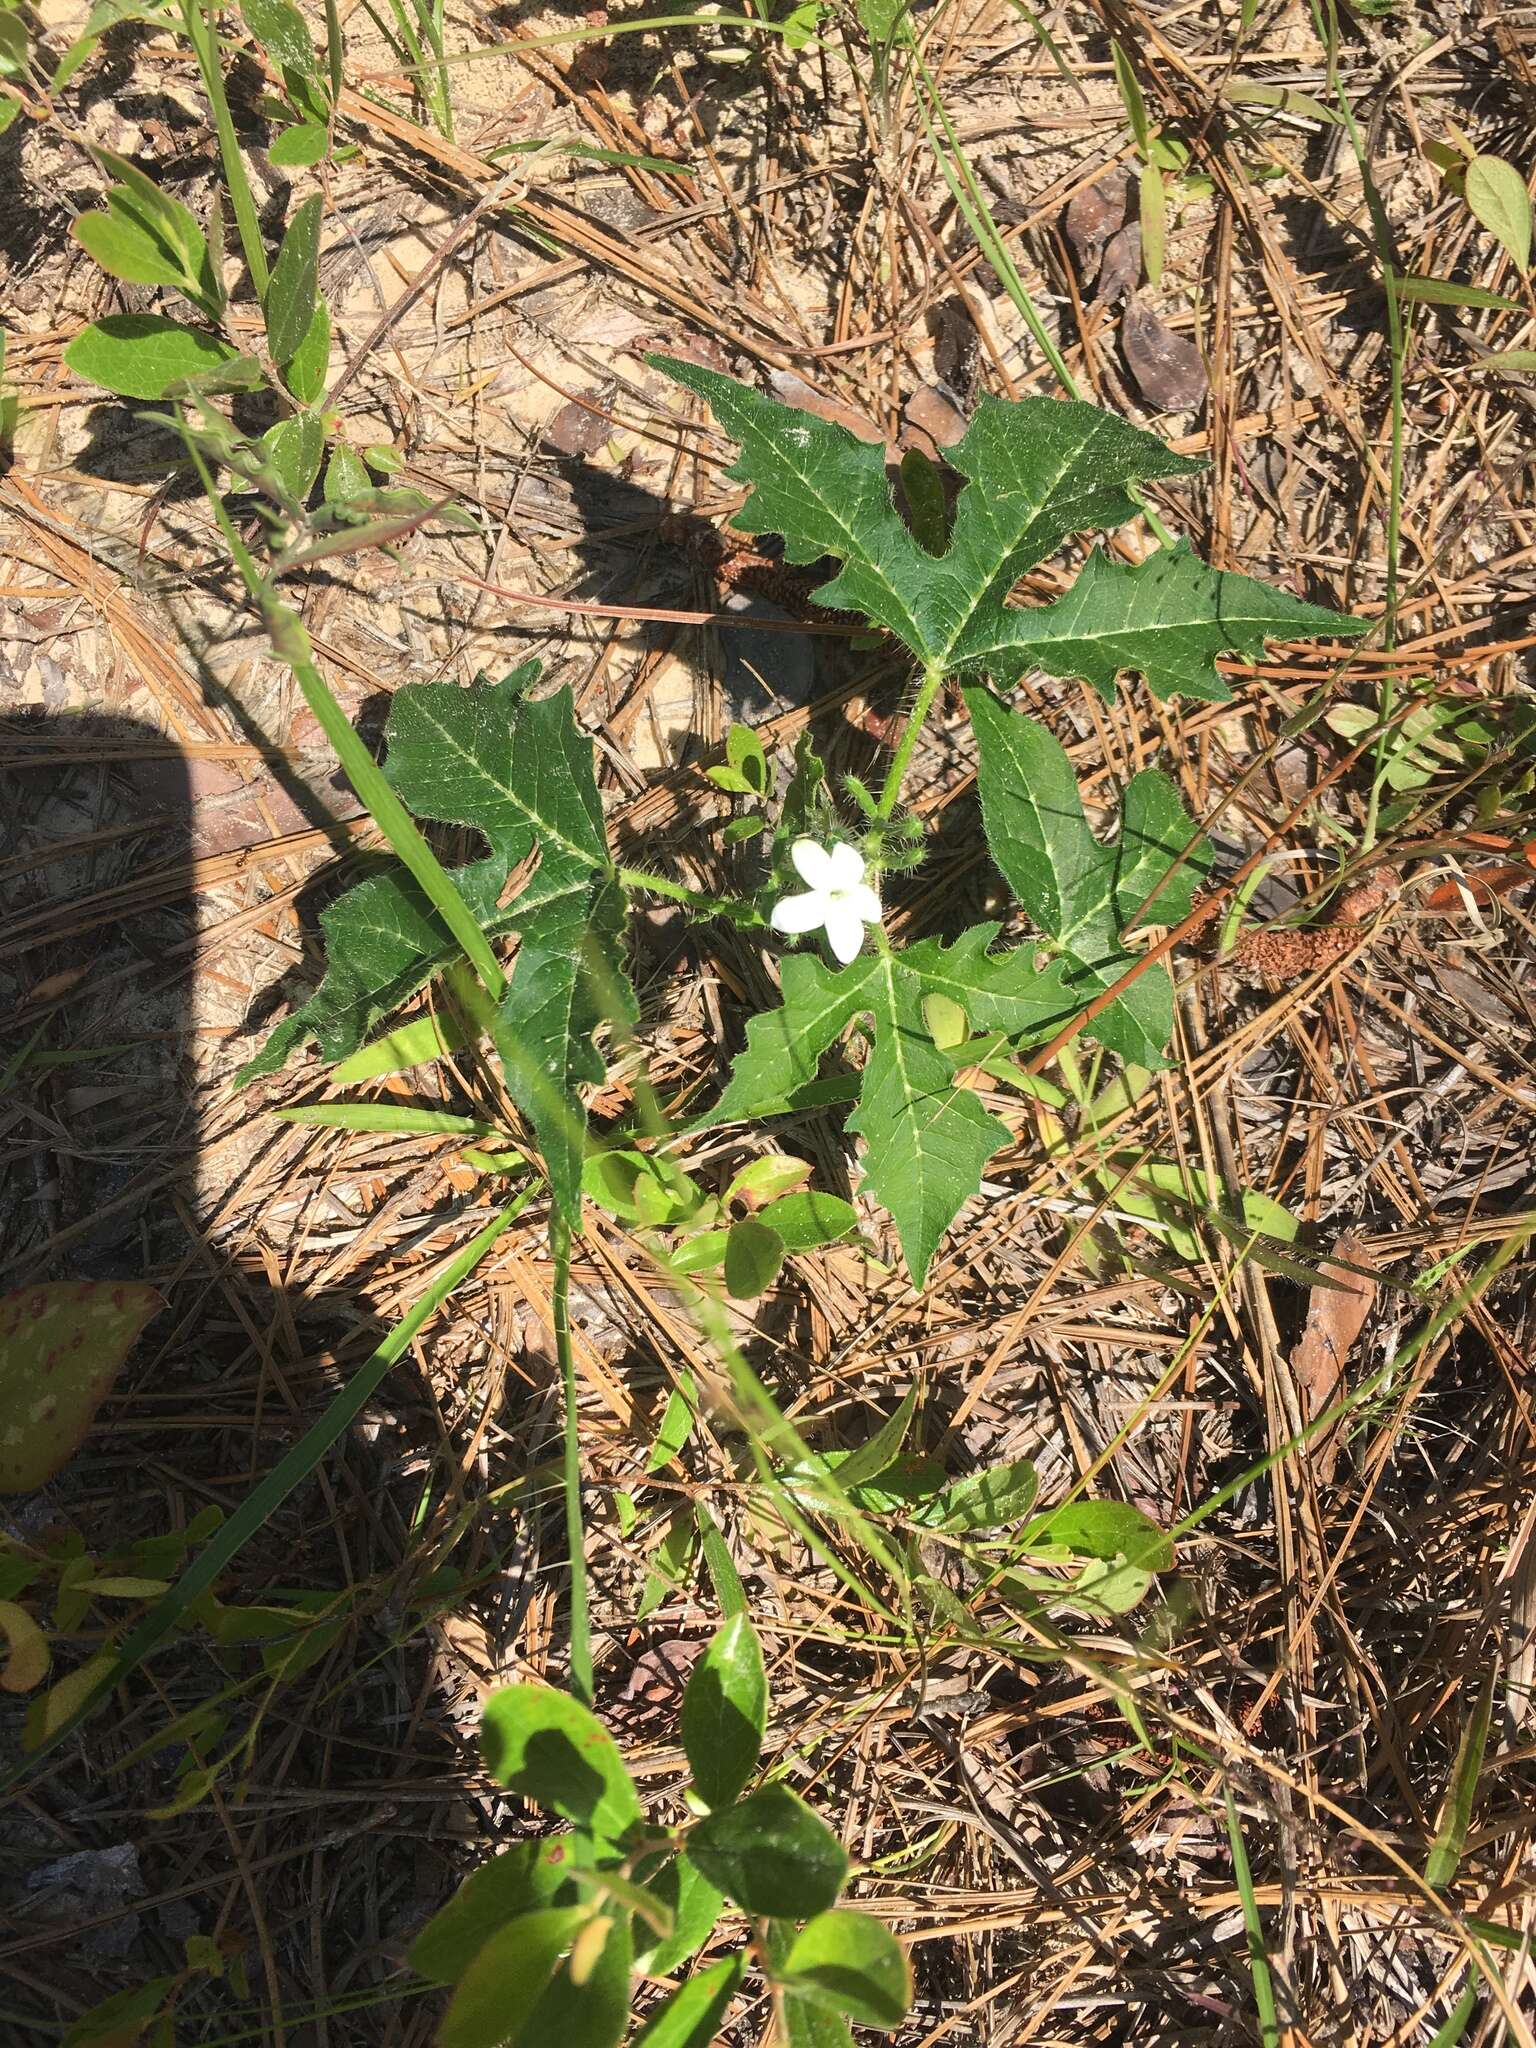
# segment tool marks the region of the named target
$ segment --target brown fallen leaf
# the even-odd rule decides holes
[[[1422,900],[1422,909],[1443,917],[1463,915],[1468,911],[1469,903],[1479,909],[1487,908],[1497,899],[1509,894],[1515,889],[1536,879],[1536,870],[1529,865],[1512,863],[1492,866],[1471,871],[1462,878],[1437,885]]]
[[[821,418],[844,427],[858,439],[871,444],[881,442],[886,438],[880,428],[864,413],[837,400],[814,388],[791,371],[774,371],[768,381],[773,394],[783,403],[812,413]]]
[[[943,449],[953,445],[964,435],[967,423],[962,414],[934,387],[925,385],[915,391],[904,407],[904,430],[901,437],[902,447],[917,447],[932,460],[938,460]]]
[[[1076,256],[1080,274],[1085,285],[1091,285],[1100,270],[1104,245],[1123,227],[1127,211],[1129,184],[1123,172],[1116,170],[1074,194],[1065,211],[1065,229]]]
[[[1110,309],[1136,290],[1142,274],[1142,253],[1140,227],[1138,221],[1131,221],[1118,231],[1105,246],[1095,303]]]
[[[1134,297],[1122,318],[1120,343],[1129,367],[1144,398],[1158,410],[1183,411],[1199,405],[1208,391],[1208,378],[1203,360],[1192,342],[1174,333],[1144,301]]]
[[[1346,1364],[1375,1300],[1379,1284],[1372,1278],[1344,1267],[1337,1270],[1337,1285],[1312,1288],[1303,1333],[1290,1359],[1301,1399],[1304,1418],[1309,1422],[1324,1412],[1335,1398]],[[1333,1476],[1339,1446],[1331,1429],[1313,1441],[1311,1454],[1318,1481],[1326,1484]],[[1345,1231],[1334,1246],[1334,1259],[1358,1265],[1363,1247],[1356,1235]]]
[[[590,393],[587,403],[573,399],[564,404],[554,416],[544,436],[546,446],[559,455],[573,459],[589,457],[602,449],[618,429],[600,408],[598,393]]]

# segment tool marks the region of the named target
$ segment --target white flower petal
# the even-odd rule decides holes
[[[845,902],[839,901],[827,905],[824,917],[826,935],[833,954],[840,964],[847,965],[853,961],[862,949],[864,934],[864,920]]]
[[[803,838],[794,842],[790,850],[792,863],[800,875],[813,891],[831,886],[833,879],[833,856],[813,840]]]
[[[879,896],[873,887],[862,882],[843,892],[842,899],[865,923],[873,924],[881,922],[882,912]]]
[[[827,885],[840,890],[851,890],[863,881],[866,863],[857,848],[846,842],[840,842],[831,847],[828,854],[830,872]]]
[[[775,929],[787,934],[802,934],[819,928],[825,920],[828,908],[827,899],[819,890],[782,899],[772,911],[770,921]]]

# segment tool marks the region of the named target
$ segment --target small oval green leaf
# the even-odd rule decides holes
[[[724,1264],[727,1291],[738,1300],[753,1299],[767,1290],[779,1272],[785,1253],[784,1241],[775,1229],[757,1218],[749,1217],[736,1222],[728,1233]]]
[[[492,1778],[607,1842],[617,1842],[642,1816],[637,1794],[613,1738],[594,1715],[573,1698],[547,1687],[517,1684],[492,1694],[485,1707],[480,1733],[481,1748]]]
[[[834,1835],[800,1798],[783,1784],[771,1784],[701,1822],[688,1837],[688,1853],[707,1878],[746,1912],[798,1920],[831,1907],[848,1875],[848,1857]]]
[[[768,1693],[760,1643],[745,1613],[737,1613],[716,1633],[688,1679],[681,1712],[681,1737],[697,1791],[712,1809],[724,1808],[734,1801],[756,1770],[766,1724]]]
[[[449,1901],[428,1921],[409,1950],[408,1963],[420,1975],[440,1984],[458,1981],[486,1941],[507,1922],[533,1911],[571,1903],[560,1896],[581,1859],[577,1837],[558,1836],[551,1839],[519,1842],[471,1874]]]
[[[110,315],[85,327],[65,351],[65,360],[73,373],[122,397],[155,401],[181,380],[214,370],[234,360],[239,352],[226,341],[206,331],[189,328],[166,316],[150,314]]]
[[[1523,272],[1530,267],[1532,243],[1532,206],[1526,183],[1514,165],[1494,156],[1476,155],[1468,165],[1465,174],[1465,195],[1468,207],[1480,224],[1492,234]]]
[[[268,151],[268,160],[274,168],[308,168],[321,160],[326,153],[328,138],[326,127],[314,122],[300,122],[286,129],[275,138]]]
[[[810,1921],[795,1938],[782,1967],[785,1979],[810,1997],[865,2024],[894,2030],[904,2020],[911,2002],[912,1986],[906,1955],[889,1928],[869,1915],[848,1908],[825,1912]]]

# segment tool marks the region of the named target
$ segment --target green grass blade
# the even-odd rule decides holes
[[[347,1386],[335,1395],[321,1416],[224,1523],[177,1580],[119,1646],[114,1659],[72,1711],[39,1742],[25,1761],[0,1778],[0,1796],[25,1779],[38,1762],[76,1729],[110,1691],[128,1677],[163,1639],[175,1630],[197,1600],[215,1584],[238,1553],[360,1415],[388,1373],[443,1302],[472,1271],[533,1197],[535,1182],[490,1222],[443,1270],[361,1366]]]
[[[1280,2031],[1272,1977],[1269,1966],[1266,1943],[1239,1818],[1229,1785],[1225,1793],[1226,1823],[1249,1948],[1251,1974],[1263,2048],[1278,2048]]]
[[[1473,1708],[1462,1734],[1437,1823],[1437,1831],[1425,1867],[1425,1882],[1438,1891],[1452,1883],[1463,1853],[1487,1743],[1494,1699],[1495,1671],[1491,1664],[1483,1676]]]

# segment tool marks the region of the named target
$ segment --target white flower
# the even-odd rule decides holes
[[[823,928],[833,953],[840,964],[849,965],[862,949],[865,924],[879,924],[882,908],[875,890],[865,881],[865,862],[854,846],[841,842],[826,849],[809,839],[798,839],[791,848],[791,860],[802,879],[809,885],[807,892],[780,900],[770,915],[773,928],[788,934],[802,934]]]

